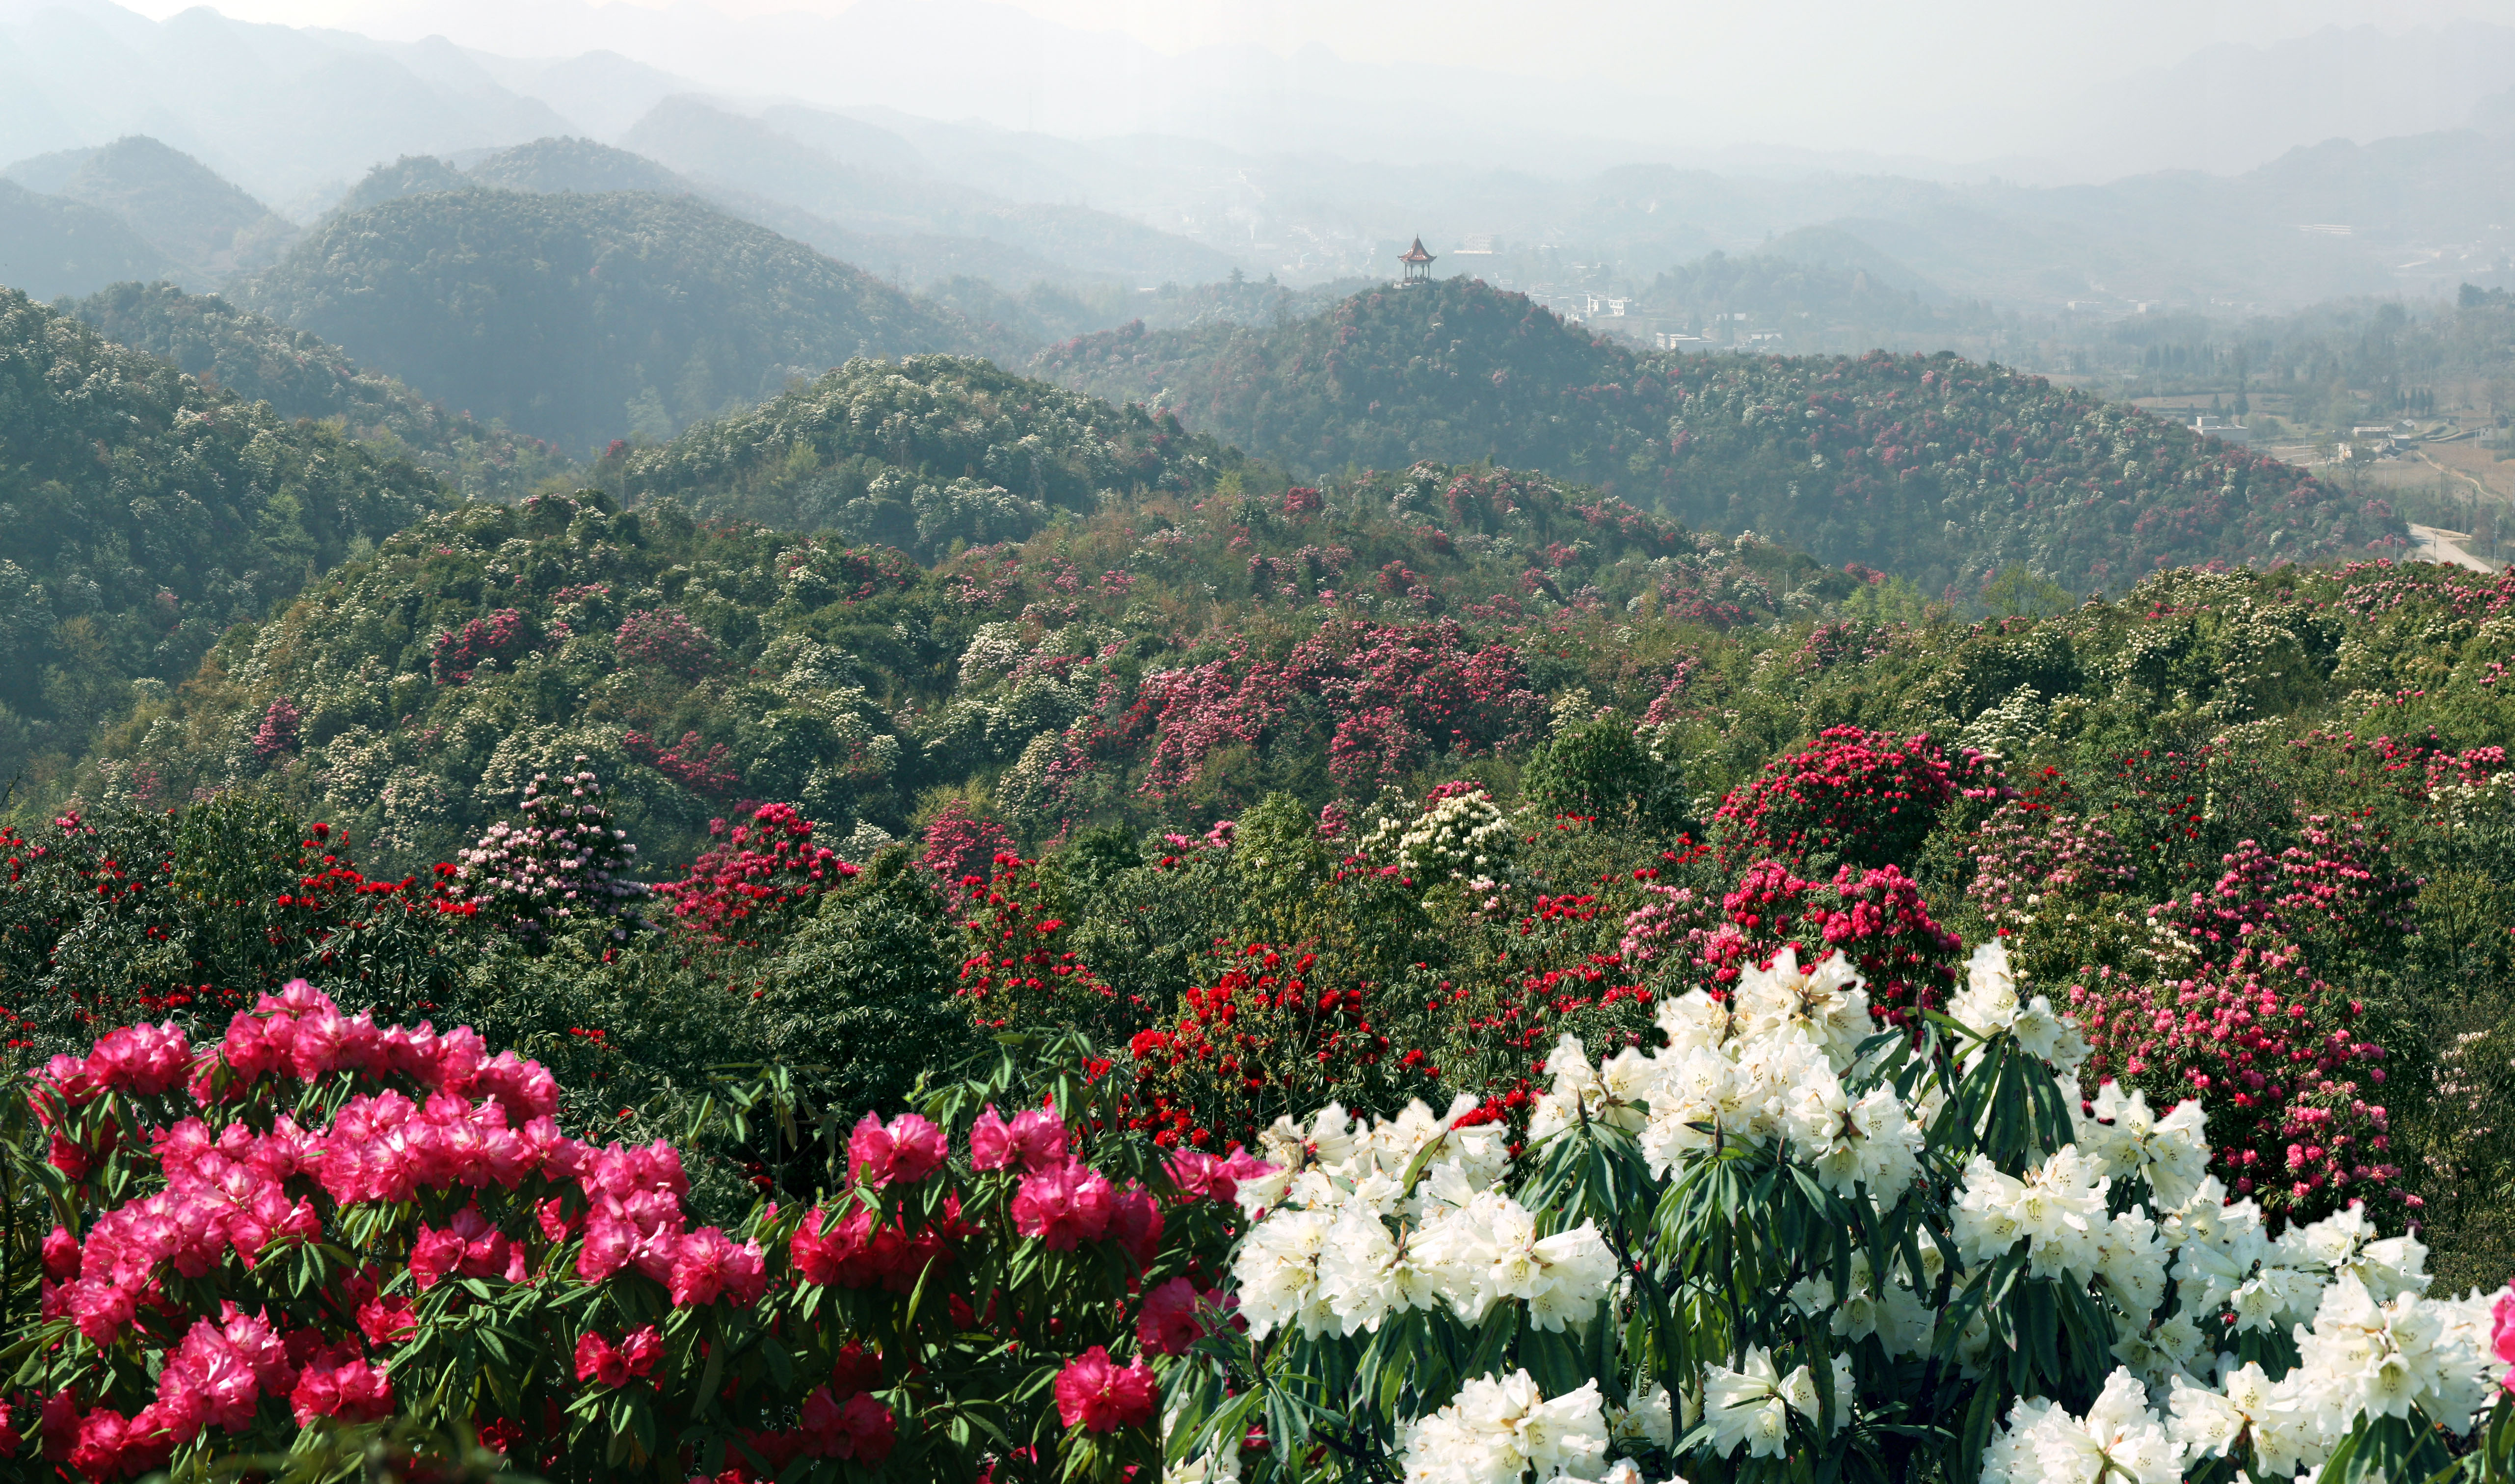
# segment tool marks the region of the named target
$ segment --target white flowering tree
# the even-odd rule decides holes
[[[2322,1482],[2505,1476],[2514,1435],[2492,1349],[2515,1339],[2515,1296],[2431,1296],[2416,1237],[2379,1235],[2357,1209],[2279,1232],[2208,1175],[2202,1109],[2190,1101],[2160,1114],[2139,1094],[2075,1081],[2087,1046],[2041,995],[2022,996],[1998,944],[1974,952],[1965,988],[1916,1033],[1886,1027],[1840,956],[1804,968],[1790,954],[1744,975],[1725,1004],[1697,991],[1662,1008],[1663,1046],[1628,1049],[1598,1065],[1566,1037],[1516,1158],[1508,1128],[1465,1097],[1441,1117],[1421,1105],[1377,1122],[1326,1107],[1304,1128],[1282,1121],[1265,1139],[1279,1174],[1240,1189],[1251,1223],[1232,1259],[1242,1331],[1218,1326],[1165,1380],[1172,1479],[1602,1480],[2003,1480],[2140,1484],[2293,1476],[2319,1468]]]

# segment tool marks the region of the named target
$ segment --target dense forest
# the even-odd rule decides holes
[[[1871,560],[1930,590],[1966,596],[2013,562],[2078,593],[2119,589],[2148,572],[2174,565],[2316,559],[2399,546],[2402,524],[2390,510],[2317,481],[2304,472],[2027,376],[1952,357],[1659,357],[1588,334],[1519,297],[1458,278],[1422,288],[1368,291],[1305,322],[1152,332],[1131,325],[1043,351],[1035,373],[1111,398],[1164,405],[1189,425],[1303,474],[1401,465],[1422,457],[1546,469],[1698,525],[1758,529],[1833,561]]]
[[[984,360],[918,355],[895,363],[861,358],[739,416],[696,428],[662,448],[614,450],[597,468],[600,482],[634,502],[676,497],[703,516],[740,518],[797,530],[834,530],[849,541],[897,548],[928,562],[958,547],[1024,540],[1060,513],[1085,515],[1147,491],[1195,496],[1240,457],[1213,439],[1187,434],[1176,422],[1006,373]]]
[[[281,419],[324,422],[362,444],[417,464],[467,498],[512,501],[573,468],[554,445],[448,411],[396,379],[362,367],[320,338],[236,307],[218,297],[187,294],[170,284],[124,283],[76,302],[71,311],[114,343],[156,356],[245,401],[267,401]]]
[[[260,618],[318,575],[447,502],[435,480],[410,464],[376,453],[323,427],[286,422],[265,406],[213,391],[163,362],[112,344],[78,320],[0,291],[0,523],[8,532],[0,573],[0,766],[57,780],[99,725],[127,712],[136,695],[162,695],[190,678],[204,653],[233,624]]]
[[[459,411],[550,440],[573,458],[629,435],[663,439],[694,421],[736,410],[856,355],[962,349],[971,341],[964,321],[786,238],[726,217],[694,199],[633,192],[537,195],[486,189],[408,196],[328,221],[277,266],[235,294],[237,304],[309,332]]]

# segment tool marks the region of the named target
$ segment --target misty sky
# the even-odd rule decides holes
[[[1314,43],[1360,62],[1423,61],[1566,78],[1596,75],[1641,89],[1879,94],[1910,86],[1924,103],[1931,92],[1958,89],[2032,98],[2050,86],[2174,61],[2208,43],[2273,41],[2334,24],[2404,28],[2466,17],[2515,25],[2515,0],[2116,0],[2100,7],[2023,6],[2012,0],[1946,0],[1928,7],[1848,0],[1445,0],[1356,5],[1349,0],[1009,0],[1023,10],[1073,26],[1115,29],[1170,53],[1213,43],[1250,43],[1286,55]],[[402,30],[432,7],[407,0],[217,0],[214,9],[240,19]],[[852,0],[674,0],[737,16],[788,11],[840,12]],[[194,0],[123,0],[133,9],[161,18],[190,7]],[[542,9],[554,0],[511,0],[516,12]],[[458,35],[465,44],[495,47],[494,35]]]
[[[1579,136],[1699,147],[1771,144],[1949,162],[2075,158],[2083,176],[2182,165],[2235,171],[2312,140],[2455,127],[2470,96],[2515,82],[2463,78],[2430,118],[2400,101],[2420,91],[2415,76],[2302,78],[2289,98],[2277,71],[2227,102],[2233,117],[2203,122],[2194,149],[2159,116],[2129,120],[2169,131],[2140,150],[2102,152],[2121,120],[2107,88],[2146,69],[2165,69],[2214,44],[2271,44],[2339,25],[2400,33],[2468,19],[2515,28],[2515,0],[2119,0],[2097,8],[1955,0],[1924,6],[1863,0],[1001,0],[1043,20],[1088,31],[1116,32],[1163,55],[1218,45],[1255,46],[1281,58],[1323,47],[1347,63],[1472,67],[1487,76],[1414,83],[1473,113],[1477,88],[1499,81],[1485,121],[1505,137]],[[833,105],[875,102],[946,118],[979,113],[1009,125],[1070,133],[1196,132],[1161,95],[1163,57],[1134,51],[1146,83],[1127,88],[1128,73],[1074,80],[1099,106],[1057,98],[1059,66],[1009,78],[985,63],[1022,65],[1021,43],[972,37],[969,78],[950,77],[951,56],[905,58],[891,97],[858,79],[817,88],[813,61],[788,46],[746,44],[744,19],[796,11],[844,13],[852,0],[676,0],[677,10],[723,15],[711,37],[621,21],[664,7],[635,0],[214,0],[236,19],[336,25],[393,40],[443,34],[460,44],[509,56],[562,56],[610,47],[729,95],[790,96]],[[2286,104],[2320,111],[2295,125],[2247,127]],[[122,0],[144,14],[172,16],[193,0]],[[2359,88],[2394,101],[2371,114],[2350,112]],[[1522,95],[1489,74],[1516,74],[1541,81]],[[1295,85],[1280,79],[1256,86],[1259,99]],[[1129,93],[1143,96],[1141,116],[1123,113]]]

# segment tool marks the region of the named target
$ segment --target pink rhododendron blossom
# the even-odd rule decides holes
[[[1068,1427],[1080,1426],[1090,1432],[1106,1433],[1132,1426],[1148,1426],[1154,1419],[1157,1393],[1156,1378],[1139,1358],[1123,1369],[1114,1362],[1104,1347],[1095,1345],[1067,1363],[1053,1382],[1060,1417]]]
[[[912,1182],[924,1179],[941,1166],[948,1150],[941,1129],[918,1114],[901,1114],[886,1126],[869,1112],[854,1130],[849,1141],[850,1169],[854,1176],[879,1186],[896,1180]]]
[[[1110,1225],[1115,1191],[1105,1177],[1077,1160],[1064,1166],[1025,1176],[1010,1208],[1017,1231],[1024,1236],[1042,1238],[1052,1251],[1073,1251],[1080,1241],[1098,1241]]]

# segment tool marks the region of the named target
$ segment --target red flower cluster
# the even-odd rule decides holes
[[[1316,986],[1309,978],[1317,956],[1258,942],[1225,954],[1215,984],[1185,990],[1177,1014],[1165,1027],[1141,1030],[1129,1043],[1138,1077],[1129,1126],[1151,1131],[1160,1145],[1207,1151],[1250,1142],[1278,1116],[1305,1117],[1340,1090],[1367,1089],[1366,1103],[1399,1106],[1411,1095],[1431,1091],[1433,1071],[1421,1056],[1395,1055],[1389,1036],[1376,1023],[1368,988]]]
[[[822,895],[858,874],[859,868],[812,842],[813,825],[789,804],[771,804],[755,808],[747,823],[730,826],[722,819],[711,821],[711,835],[723,841],[692,861],[683,880],[658,886],[655,891],[673,902],[677,926],[710,943],[754,946],[789,930]]]
[[[1109,1015],[1122,1010],[1116,991],[1099,979],[1073,950],[1065,947],[1069,925],[1050,912],[1049,886],[1032,862],[1006,851],[993,857],[993,878],[961,877],[969,918],[963,923],[973,950],[961,966],[957,993],[971,1002],[972,1010],[982,1023],[997,1026],[1087,1022],[1107,1031]]]
[[[1955,764],[1926,734],[1903,739],[1840,725],[1822,732],[1815,747],[1766,763],[1764,776],[1730,793],[1714,815],[1724,865],[1773,857],[1795,865],[1820,852],[1856,865],[1911,865],[1942,807],[1962,789],[1987,798],[2000,790],[1987,765],[1972,753]]]
[[[511,665],[533,647],[534,636],[530,620],[516,609],[500,609],[486,617],[469,620],[460,631],[441,632],[433,643],[431,661],[432,676],[438,684],[457,685],[467,682],[477,669],[504,661]]]

